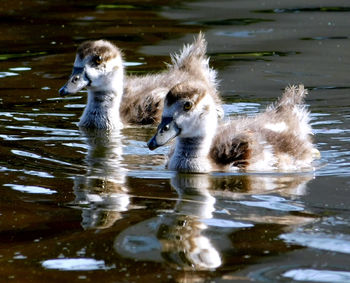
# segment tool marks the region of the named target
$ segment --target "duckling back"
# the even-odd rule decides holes
[[[171,64],[167,64],[167,70],[157,74],[151,74],[143,76],[128,76],[125,81],[124,94],[120,109],[120,113],[122,118],[125,123],[142,124],[154,124],[160,122],[164,103],[164,98],[171,88],[184,81],[203,79],[209,81],[216,86],[218,84],[216,71],[209,66],[209,59],[206,54],[207,48],[207,43],[202,32],[198,36],[192,44],[184,46],[182,50],[178,53],[171,55]],[[221,101],[218,92],[216,96],[217,101]]]
[[[267,107],[266,111],[251,118],[237,118],[220,127],[213,141],[210,155],[215,164],[221,169],[227,169],[232,166],[240,169],[264,171],[269,170],[297,170],[310,167],[317,151],[313,144],[311,139],[312,131],[309,121],[310,121],[309,113],[306,108],[302,103],[307,92],[302,85],[297,86],[291,86],[286,88],[282,97],[275,103]]]

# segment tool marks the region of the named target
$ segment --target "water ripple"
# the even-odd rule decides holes
[[[223,107],[225,114],[225,115],[240,114],[244,113],[245,114],[255,114],[259,112],[261,105],[257,103],[243,102],[239,102],[235,103],[229,104],[224,104]]]
[[[259,34],[273,33],[271,32],[275,31],[271,28],[269,29],[251,30],[236,31],[232,31],[218,32],[217,35],[222,36],[232,37],[243,38],[248,38],[255,37]]]
[[[22,192],[26,193],[37,194],[53,194],[57,193],[57,191],[41,187],[37,186],[30,186],[15,184],[4,184],[3,186],[11,187],[13,190]]]
[[[208,219],[202,219],[201,222],[209,226],[225,228],[242,228],[253,227],[254,225],[249,223],[245,223],[236,221],[228,220],[214,218],[210,218]]]
[[[104,261],[105,260],[96,260],[92,258],[62,258],[58,259],[54,259],[46,260],[42,262],[42,266],[47,269],[53,269],[67,271],[76,271],[103,270],[107,270],[111,269],[115,267],[114,265],[110,266],[107,266]]]
[[[12,67],[14,68],[9,68],[10,71],[28,71],[32,69],[29,67]]]
[[[53,128],[38,126],[24,125],[22,126],[6,126],[7,129],[23,130],[40,131],[44,132],[48,134],[60,135],[65,136],[80,136],[79,131],[75,130],[63,129]]]
[[[252,195],[253,198],[261,200],[262,201],[239,201],[239,203],[248,206],[265,208],[274,210],[287,211],[302,211],[305,209],[302,207],[286,203],[288,201],[287,200],[281,197],[272,196],[266,195]]]
[[[4,166],[0,166],[0,172],[20,172],[24,173],[28,175],[44,178],[54,178],[54,176],[46,172],[31,170],[20,169],[16,169],[8,168]]]
[[[323,282],[332,282],[330,283],[350,282],[350,272],[340,271],[325,270],[307,269],[292,269],[282,274],[282,276],[289,278],[291,278],[294,280],[300,281]]]
[[[0,78],[10,77],[11,76],[15,76],[20,75],[18,73],[10,72],[0,72]]]
[[[287,242],[287,243],[300,245],[316,249],[324,250],[342,253],[350,254],[350,237],[346,235],[342,234],[338,235],[329,235],[325,233],[313,233],[311,234],[303,232],[293,232],[289,233],[280,235],[280,238]]]
[[[315,7],[295,8],[278,8],[274,9],[258,10],[253,11],[256,13],[277,13],[275,14],[284,13],[291,13],[310,12],[348,12],[350,11],[350,7],[340,7],[332,6],[324,7],[320,6],[322,7]]]
[[[71,165],[73,164],[65,162],[54,159],[41,156],[37,154],[32,153],[20,150],[16,150],[12,149],[11,152],[16,155],[18,155],[23,157],[27,157],[35,159],[39,159],[48,161],[56,163],[63,165],[73,166]]]

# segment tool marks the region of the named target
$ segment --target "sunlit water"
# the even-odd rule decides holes
[[[4,1],[2,9],[0,57],[0,138],[1,142],[0,177],[2,191],[0,201],[0,281],[27,282],[91,282],[212,282],[252,281],[273,282],[350,282],[349,186],[350,182],[349,77],[349,7],[347,1],[323,1],[319,3],[306,3],[302,1],[194,1],[190,3],[176,1],[164,7],[156,1],[144,4],[89,1],[79,4],[68,2],[27,1],[19,6],[14,2]],[[218,68],[226,118],[237,115],[254,115],[279,96],[286,85],[303,82],[310,91],[306,101],[311,112],[314,140],[323,157],[315,163],[315,171],[285,173],[269,172],[193,174],[179,174],[163,169],[168,146],[149,152],[145,142],[154,134],[155,127],[127,127],[111,134],[78,130],[77,123],[85,105],[86,93],[60,98],[57,91],[63,84],[71,71],[76,45],[85,39],[106,38],[117,43],[124,51],[128,73],[139,74],[163,69],[169,53],[179,50],[183,43],[189,43],[200,29],[205,32],[212,66]]]

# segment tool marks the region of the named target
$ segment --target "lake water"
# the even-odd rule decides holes
[[[161,1],[28,1],[2,1],[0,9],[0,185],[0,282],[292,282],[350,282],[350,81],[349,77],[350,49],[350,2],[334,0],[302,1],[219,0],[215,1]],[[162,70],[165,62],[169,62],[169,53],[178,51],[184,43],[190,43],[201,29],[206,35],[211,65],[219,71],[220,89],[224,99],[226,116],[241,114],[254,115],[279,96],[288,84],[303,83],[310,91],[306,101],[312,114],[314,140],[322,156],[312,173],[223,173],[182,175],[163,169],[167,147],[150,152],[145,144],[155,131],[154,127],[128,127],[112,136],[79,131],[77,124],[86,100],[86,92],[61,99],[58,91],[70,74],[77,45],[85,40],[103,38],[114,41],[124,52],[128,74],[140,74]]]

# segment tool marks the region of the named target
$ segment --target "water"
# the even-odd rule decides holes
[[[349,1],[223,1],[171,1],[165,7],[161,1],[136,2],[64,1],[3,1],[1,6],[0,37],[0,182],[0,282],[90,282],[98,280],[102,282],[291,282],[350,282],[350,240],[349,225],[350,121],[348,67],[350,62]],[[223,173],[184,175],[164,170],[166,147],[151,153],[145,143],[155,133],[152,127],[128,127],[107,137],[103,132],[81,132],[76,125],[85,104],[85,91],[63,99],[57,93],[70,73],[76,47],[82,40],[104,38],[115,41],[125,54],[128,73],[139,74],[161,70],[170,53],[179,50],[183,43],[189,43],[200,30],[205,31],[212,67],[218,68],[226,116],[241,114],[254,115],[279,96],[286,85],[303,82],[310,91],[307,101],[311,112],[316,144],[322,155],[314,173]]]

